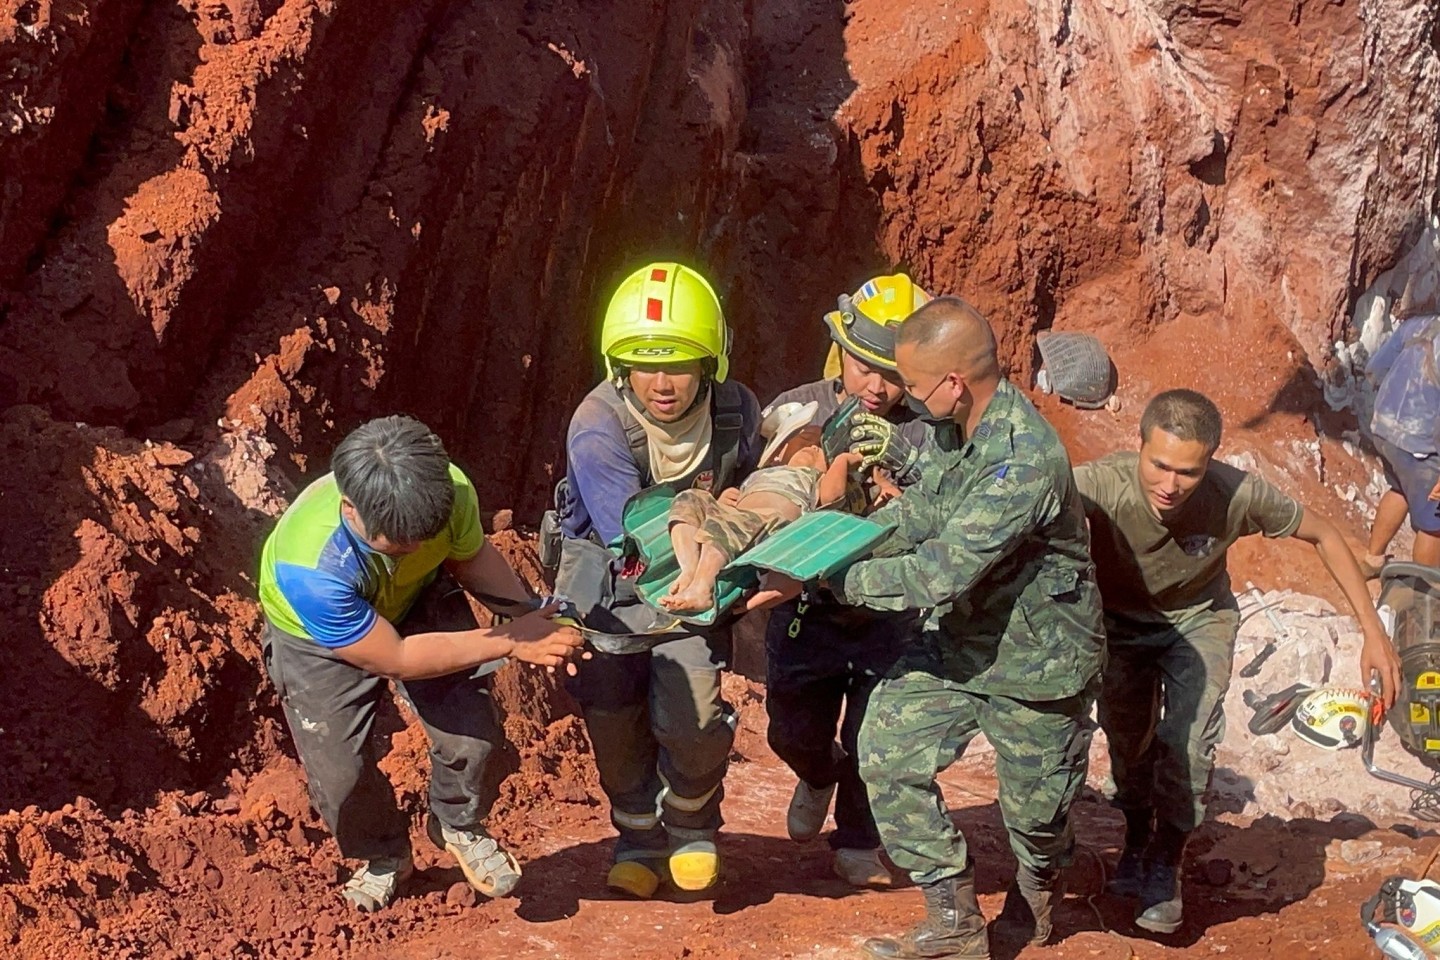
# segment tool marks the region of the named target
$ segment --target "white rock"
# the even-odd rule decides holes
[[[1379,840],[1365,840],[1351,839],[1341,841],[1339,848],[1340,858],[1353,865],[1357,865],[1372,862],[1381,858],[1384,853],[1384,846]]]

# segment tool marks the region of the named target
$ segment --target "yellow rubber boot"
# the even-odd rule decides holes
[[[718,880],[720,863],[718,852],[713,841],[693,841],[675,848],[670,854],[669,867],[672,881],[677,888],[686,891],[703,891],[715,885]]]
[[[606,883],[608,888],[641,899],[649,899],[654,896],[660,882],[660,876],[644,862],[632,860],[618,862],[612,865],[608,873]]]

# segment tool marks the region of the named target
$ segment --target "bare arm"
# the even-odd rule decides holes
[[[1360,625],[1364,639],[1360,661],[1362,687],[1368,691],[1372,671],[1379,673],[1386,707],[1392,706],[1396,698],[1400,682],[1399,659],[1370,598],[1363,575],[1351,551],[1338,530],[1331,522],[1307,510],[1293,536],[1314,546],[1326,568],[1345,596]]]
[[[580,633],[572,627],[562,626],[549,619],[559,610],[559,605],[551,605],[527,614],[501,626],[449,632],[431,632],[404,637],[382,616],[361,640],[335,650],[340,658],[365,671],[396,680],[426,679],[470,669],[486,662],[507,656],[549,667],[556,667],[578,652],[583,641]]]
[[[464,561],[448,560],[445,565],[462,587],[494,613],[512,617],[522,616],[534,608],[536,598],[497,549],[487,539],[475,555]]]
[[[783,602],[798,597],[804,585],[780,572],[768,571],[763,575],[758,589],[746,599],[744,609],[745,613],[771,608]]]
[[[871,480],[875,488],[874,507],[877,509],[899,497],[901,490],[883,469],[875,468],[871,476]]]
[[[858,466],[862,458],[860,454],[849,452],[838,454],[823,473],[818,486],[818,505],[822,508],[828,507],[841,501],[845,498],[847,480],[850,470]]]

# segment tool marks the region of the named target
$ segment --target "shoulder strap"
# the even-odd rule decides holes
[[[611,381],[605,380],[592,389],[590,395],[610,406],[615,412],[624,429],[627,443],[633,460],[644,477],[649,475],[649,462],[648,441],[642,426],[632,413],[619,392]]]
[[[744,390],[739,384],[729,381],[713,385],[713,425],[711,462],[714,466],[716,491],[730,485],[737,471],[740,445],[744,432],[744,415],[745,401]],[[613,408],[624,428],[627,441],[633,460],[644,476],[649,477],[649,460],[648,441],[643,428],[612,383],[606,380],[595,387],[590,395]]]
[[[714,489],[718,491],[730,486],[735,476],[739,457],[739,447],[744,431],[744,390],[737,384],[731,381],[715,384],[714,393],[712,448],[712,462],[716,471]]]

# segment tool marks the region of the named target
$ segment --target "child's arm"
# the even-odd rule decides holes
[[[837,455],[822,475],[819,485],[818,500],[818,507],[823,509],[834,505],[844,499],[846,492],[846,484],[849,472],[858,466],[863,458],[859,453],[845,452]]]
[[[887,473],[881,468],[877,467],[872,470],[871,479],[876,491],[873,507],[877,509],[900,495],[900,488],[892,481]]]

